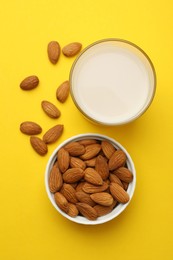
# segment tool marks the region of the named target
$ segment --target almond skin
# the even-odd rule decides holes
[[[114,174],[110,174],[109,178],[110,182],[113,182],[118,184],[122,187],[124,187],[123,184],[119,178]]]
[[[78,200],[79,201],[85,203],[91,206],[94,206],[96,204],[90,197],[90,195],[81,190],[80,190],[76,192],[76,196]]]
[[[77,203],[76,205],[80,213],[85,217],[90,220],[96,220],[98,216],[96,210],[92,207],[89,205],[85,203],[79,202],[81,203]]]
[[[62,134],[64,127],[63,125],[57,125],[53,127],[48,130],[43,136],[43,141],[47,144],[54,143]]]
[[[22,79],[22,82],[20,84],[20,88],[24,90],[31,90],[37,87],[39,83],[39,78],[37,76],[33,75],[31,76],[26,77],[23,81]]]
[[[60,55],[61,49],[59,43],[56,41],[53,41],[49,42],[47,49],[48,57],[50,61],[52,64],[56,64],[58,62]]]
[[[61,172],[63,173],[69,168],[70,158],[69,153],[63,148],[59,149],[59,150],[57,154],[57,158],[59,167]]]
[[[96,157],[93,158],[88,160],[85,160],[85,163],[87,167],[95,167],[96,161]]]
[[[82,178],[83,178],[84,174],[84,171],[80,168],[69,168],[63,175],[64,182],[69,183],[74,183],[78,181]]]
[[[102,183],[104,184],[97,186],[99,185],[94,185],[87,182],[86,181],[82,188],[83,191],[90,194],[95,193],[101,192],[107,190],[108,188],[108,184],[105,182]]]
[[[41,104],[43,110],[49,117],[54,118],[59,118],[61,114],[60,110],[55,106],[55,105],[48,101],[42,101]]]
[[[57,163],[55,163],[52,168],[50,172],[49,181],[49,188],[52,193],[54,193],[58,191],[62,188],[63,182],[62,175],[58,168]]]
[[[102,155],[98,155],[96,159],[95,168],[95,169],[102,178],[104,180],[106,180],[108,178],[109,174],[109,168],[107,163],[105,159]]]
[[[64,103],[68,97],[69,95],[70,88],[70,84],[69,81],[66,81],[64,82],[57,88],[56,93],[56,98],[62,103]]]
[[[121,180],[127,183],[130,183],[133,179],[133,175],[132,173],[128,168],[124,167],[119,167],[118,169],[113,172],[113,174],[114,174]]]
[[[115,148],[110,142],[106,141],[102,141],[101,144],[102,150],[105,156],[109,159],[110,159],[110,158],[116,150]]]
[[[94,157],[99,153],[101,149],[101,145],[96,143],[97,144],[91,144],[86,146],[85,149],[85,153],[81,156],[80,157],[81,159],[86,160],[92,159]]]
[[[130,198],[129,197],[128,193],[118,184],[116,183],[112,183],[111,181],[110,187],[110,191],[114,199],[121,203],[123,203],[123,204],[128,202]]]
[[[79,53],[82,47],[82,44],[78,42],[75,42],[71,43],[63,47],[62,52],[66,57],[72,57]]]
[[[69,204],[67,200],[64,196],[64,194],[63,196],[60,192],[56,192],[54,195],[55,201],[59,208],[66,213],[68,212]]]
[[[70,184],[64,183],[60,191],[68,201],[69,202],[73,203],[77,203],[78,202],[77,198],[75,194],[76,194],[76,191]]]
[[[94,139],[84,139],[77,142],[79,142],[79,143],[85,146],[92,144],[94,144],[98,142]]]
[[[113,204],[113,198],[109,193],[105,192],[98,192],[100,193],[95,193],[90,195],[91,199],[98,204],[104,206],[109,206]]]
[[[76,217],[77,216],[79,212],[75,204],[71,203],[68,204],[68,209],[67,214],[72,217]]]
[[[86,166],[85,162],[79,158],[77,157],[71,157],[70,160],[70,167],[73,168],[80,168],[84,170],[85,170]]]
[[[77,142],[72,142],[68,143],[67,145],[65,145],[64,149],[68,151],[71,156],[79,156],[85,153],[85,147],[79,143]]]
[[[102,185],[103,183],[103,181],[101,177],[95,169],[89,167],[85,169],[84,172],[84,177],[85,181],[86,181],[92,184],[97,185]]]
[[[117,152],[116,150],[110,158],[108,163],[109,169],[110,170],[112,171],[124,165],[126,161],[126,154],[121,150],[117,150]]]
[[[42,131],[42,130],[41,126],[34,122],[30,121],[24,121],[26,122],[22,122],[20,126],[20,131],[25,134],[30,135],[36,135],[41,133]]]
[[[31,136],[30,138],[30,142],[34,150],[39,154],[43,156],[48,152],[47,146],[45,142],[41,139],[40,138],[35,136]]]

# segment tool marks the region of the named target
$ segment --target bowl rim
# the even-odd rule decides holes
[[[136,184],[136,170],[132,159],[130,155],[127,151],[119,142],[112,138],[108,136],[102,134],[92,133],[83,133],[85,134],[81,134],[75,135],[65,140],[55,148],[50,157],[47,163],[45,173],[45,182],[46,192],[51,203],[58,212],[67,219],[71,220],[73,222],[80,224],[89,225],[93,225],[102,224],[112,220],[122,213],[124,211],[131,201],[135,190]],[[56,157],[57,151],[69,142],[81,140],[88,138],[90,139],[105,140],[105,139],[112,143],[116,148],[123,150],[126,154],[127,158],[127,162],[128,168],[132,171],[133,175],[133,180],[130,184],[129,182],[128,193],[131,199],[125,204],[118,204],[114,210],[107,214],[101,217],[99,217],[95,220],[89,220],[82,216],[72,217],[67,214],[60,209],[55,202],[54,197],[53,199],[53,194],[50,192],[48,183],[50,171],[56,159]]]
[[[156,90],[157,80],[156,71],[154,65],[152,61],[146,52],[140,47],[136,44],[130,41],[124,39],[118,38],[106,38],[104,39],[98,40],[90,44],[81,51],[76,58],[73,63],[69,74],[70,89],[70,93],[73,101],[75,105],[78,109],[84,116],[86,118],[92,122],[94,122],[97,124],[106,125],[110,126],[123,125],[131,122],[143,115],[150,106],[155,96]],[[119,122],[110,123],[106,122],[102,122],[90,116],[81,108],[76,99],[72,88],[72,83],[73,73],[76,65],[78,61],[81,57],[86,52],[95,45],[107,42],[111,42],[110,41],[118,42],[126,44],[136,49],[137,50],[145,57],[149,64],[151,68],[151,70],[153,74],[153,81],[154,81],[153,85],[153,89],[152,94],[146,106],[139,111],[138,113],[126,120]]]

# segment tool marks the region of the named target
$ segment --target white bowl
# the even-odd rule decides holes
[[[138,46],[128,41],[119,39],[106,39],[95,42],[84,49],[77,58],[73,64],[70,74],[71,95],[74,102],[77,107],[82,114],[91,121],[103,125],[121,125],[133,121],[144,113],[150,105],[155,95],[156,83],[156,75],[154,67],[148,55]]]
[[[48,197],[50,201],[57,211],[66,218],[72,221],[80,224],[91,225],[95,225],[104,223],[109,221],[115,218],[126,209],[126,208],[130,202],[134,193],[135,188],[136,184],[136,173],[134,164],[129,154],[125,148],[119,143],[113,139],[107,136],[99,134],[91,133],[85,133],[87,134],[82,134],[74,136],[66,140],[59,145],[53,152],[47,164],[45,174],[45,184]],[[58,150],[68,143],[74,141],[78,141],[84,139],[94,139],[102,141],[102,140],[106,140],[112,144],[115,148],[120,149],[126,153],[127,159],[126,163],[128,168],[132,173],[133,175],[133,179],[131,183],[130,182],[127,191],[128,195],[129,194],[130,199],[128,203],[124,204],[121,203],[116,206],[112,211],[112,212],[108,214],[101,217],[99,217],[95,220],[89,220],[86,218],[82,216],[72,217],[63,212],[57,205],[54,199],[54,195],[50,192],[48,183],[49,181],[49,177],[50,171],[53,165],[56,160],[56,158]]]

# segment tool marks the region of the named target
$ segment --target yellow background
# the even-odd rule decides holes
[[[172,170],[173,128],[173,25],[173,2],[169,0],[147,0],[143,1],[133,0],[105,0],[62,0],[0,0],[0,140],[1,153],[0,158],[1,164],[0,175],[0,259],[4,260],[69,259],[122,259],[134,260],[173,259],[173,198],[173,174]],[[75,107],[70,96],[65,104],[58,103],[55,96],[55,92],[58,85],[68,78],[70,69],[74,59],[67,59],[61,55],[59,62],[55,66],[50,63],[47,57],[47,45],[49,41],[56,40],[63,46],[73,41],[79,41],[85,47],[92,42],[109,37],[122,38],[133,42],[141,47],[149,55],[155,66],[157,77],[157,89],[155,98],[149,110],[141,117],[134,122],[127,125],[115,127],[103,127],[97,126],[85,120]],[[130,153],[135,163],[137,174],[137,184],[134,196],[128,208],[120,216],[106,224],[95,226],[84,226],[73,223],[63,218],[53,207],[47,197],[44,184],[44,172],[49,156],[59,143],[73,135],[88,132],[95,132],[108,135],[121,143]],[[48,154],[44,157],[37,155],[30,145],[28,136],[22,134],[19,130],[20,123],[27,120],[36,121],[43,127],[43,134],[49,127],[62,122],[65,128],[62,137],[54,144],[50,145]],[[60,119],[54,120],[47,117],[42,110],[40,103],[45,99],[51,101],[60,108],[62,115]],[[22,79],[35,73],[40,79],[40,83],[37,89],[29,92],[22,91],[19,86]]]

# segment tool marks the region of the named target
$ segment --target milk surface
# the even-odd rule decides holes
[[[113,124],[116,122],[121,123],[125,122],[134,117],[146,106],[151,95],[153,83],[152,72],[144,57],[142,57],[132,50],[120,45],[116,46],[111,42],[108,44],[104,43],[99,45],[96,45],[86,51],[77,62],[74,68],[72,80],[73,93],[76,103],[85,114],[97,121],[107,124]]]

